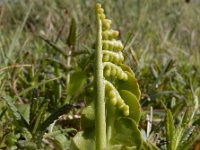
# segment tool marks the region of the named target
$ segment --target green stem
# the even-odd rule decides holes
[[[60,101],[59,100],[61,99],[62,95],[62,88],[61,84],[59,80],[58,80],[56,81],[55,82],[55,99],[58,105],[59,103],[60,105]],[[61,74],[60,70],[57,64],[55,66],[55,73],[56,77],[59,77]]]
[[[101,150],[105,148],[106,148],[106,131],[105,112],[105,91],[104,82],[103,71],[102,52],[102,24],[101,20],[100,20],[97,15],[97,20],[98,28],[96,48],[95,55],[95,95],[96,96],[95,103],[95,119],[96,145],[96,150]]]

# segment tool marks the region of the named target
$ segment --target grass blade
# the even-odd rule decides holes
[[[167,108],[166,114],[166,118],[165,122],[166,124],[166,133],[167,145],[167,149],[169,150],[173,150],[173,144],[174,140],[173,142],[175,130],[173,117],[171,111],[168,109]]]
[[[73,105],[67,104],[65,105],[59,109],[58,109],[52,114],[43,122],[39,128],[40,131],[45,131],[46,128],[52,123],[53,123],[54,119],[55,120],[60,116],[69,112],[73,107]]]

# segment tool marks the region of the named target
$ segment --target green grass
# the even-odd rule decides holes
[[[89,86],[91,77],[91,63],[92,53],[94,49],[96,30],[94,7],[96,2],[91,0],[57,0],[53,1],[45,0],[36,0],[33,2],[30,0],[19,0],[13,1],[0,2],[0,96],[4,95],[11,96],[13,104],[28,106],[36,98],[44,97],[49,102],[42,120],[61,107],[66,101],[84,101],[84,88]],[[200,103],[200,15],[200,5],[196,3],[186,3],[182,0],[167,0],[163,1],[159,0],[143,0],[109,1],[99,0],[105,9],[108,18],[112,18],[114,28],[120,31],[120,37],[123,42],[126,43],[124,51],[125,61],[134,71],[138,80],[142,94],[141,100],[141,104],[143,111],[143,118],[140,123],[140,128],[146,132],[147,125],[146,116],[152,105],[154,114],[153,119],[153,124],[149,139],[155,143],[162,149],[166,148],[165,140],[166,136],[164,125],[165,112],[166,108],[170,109],[174,118],[175,125],[177,127],[187,107],[194,109],[195,99]],[[77,132],[74,130],[65,130],[72,127],[79,130],[79,119],[74,116],[80,116],[80,108],[74,108],[69,114],[58,120],[53,127],[53,132],[63,131],[55,136],[47,139],[51,144],[45,147],[56,147],[59,149],[64,149],[69,146],[70,138]],[[0,147],[7,147],[5,137],[9,133],[13,133],[18,140],[20,136],[25,136],[26,132],[18,127],[5,100],[0,97]],[[66,54],[70,48],[67,41],[73,17],[77,24],[77,37],[76,46],[72,53],[72,58],[70,66],[66,66],[68,58],[62,54]],[[85,73],[82,78],[87,76],[88,82],[81,78],[78,82],[77,94],[68,94],[70,85],[67,85],[67,74],[74,75],[81,69]],[[193,119],[199,127],[200,111],[197,110]],[[47,39],[62,50],[62,53],[52,46],[42,39]],[[19,109],[23,115],[23,110]],[[71,120],[69,116],[73,116]],[[64,139],[63,143],[60,139]]]

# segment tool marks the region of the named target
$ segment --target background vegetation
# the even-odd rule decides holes
[[[29,146],[34,149],[36,148],[38,143],[44,148],[49,149],[55,148],[60,149],[67,149],[70,143],[70,138],[75,135],[79,129],[80,119],[80,111],[84,104],[84,89],[90,84],[91,70],[91,59],[94,48],[96,29],[94,10],[96,1],[88,0],[56,0],[52,1],[48,0],[16,0],[14,1],[4,0],[0,2],[0,114],[0,147],[22,148]],[[190,108],[190,121],[186,123],[199,126],[200,122],[199,100],[200,94],[200,5],[194,2],[188,3],[182,0],[167,0],[163,1],[159,0],[135,0],[117,1],[111,0],[107,1],[99,0],[105,9],[107,16],[113,20],[114,27],[121,32],[120,37],[125,44],[125,48],[123,52],[125,57],[125,63],[129,65],[134,71],[138,80],[142,94],[141,100],[141,104],[143,112],[143,117],[140,122],[140,128],[144,137],[149,139],[162,149],[165,149],[167,143],[165,127],[165,112],[166,108],[170,109],[172,113],[175,126],[179,124],[180,119],[188,108]],[[77,36],[75,43],[69,41],[72,22],[76,22]],[[55,119],[58,119],[55,124],[48,127]],[[61,115],[65,112],[63,109],[69,112],[67,115]],[[75,105],[63,105],[69,102]],[[47,129],[49,133],[43,134]],[[71,77],[69,83],[69,74]]]

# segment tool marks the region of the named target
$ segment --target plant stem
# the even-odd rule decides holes
[[[97,15],[97,24],[98,28],[97,39],[95,55],[95,89],[95,97],[96,95],[95,102],[95,119],[96,145],[96,150],[101,150],[105,148],[106,146],[106,131],[105,112],[105,100],[104,102],[105,96],[105,89],[103,73],[102,53],[102,24],[101,20],[100,20]]]

